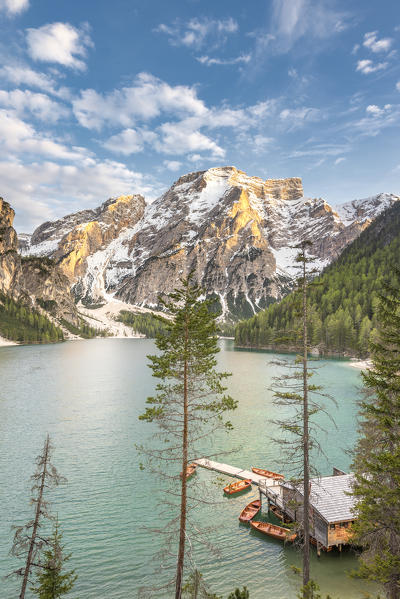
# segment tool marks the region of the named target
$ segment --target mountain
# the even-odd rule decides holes
[[[364,356],[368,354],[368,340],[376,334],[376,309],[379,295],[386,283],[391,283],[394,267],[398,266],[400,258],[400,202],[396,202],[375,219],[373,223],[354,240],[331,265],[326,268],[309,289],[309,316],[308,337],[315,350],[323,354]],[[238,346],[286,350],[294,351],[300,347],[301,335],[294,332],[301,330],[297,294],[292,292],[282,300],[248,320],[237,324],[235,338]]]
[[[13,227],[14,211],[9,204],[0,197],[0,333],[12,339],[29,342],[60,340],[64,335],[58,327],[58,319],[62,319],[74,326],[79,325],[79,318],[68,280],[50,259],[33,257],[23,258],[18,252],[18,244],[17,235]]]
[[[140,195],[126,196],[109,200],[98,209],[80,212],[51,223],[43,223],[29,239],[26,235],[21,241],[23,253],[54,258],[70,281],[76,297],[88,304],[106,300],[112,295],[125,302],[140,306],[157,307],[159,294],[170,292],[180,277],[193,271],[196,279],[221,308],[225,319],[234,321],[245,316],[250,316],[281,297],[290,290],[295,272],[292,267],[296,251],[292,247],[305,239],[311,239],[318,267],[322,268],[339,255],[346,245],[358,236],[383,209],[399,200],[398,196],[384,194],[363,200],[358,200],[334,209],[322,199],[304,198],[301,178],[263,180],[249,175],[233,167],[221,167],[184,175],[162,196],[148,205]]]

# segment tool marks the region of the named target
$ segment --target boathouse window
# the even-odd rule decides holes
[[[335,529],[335,524],[330,524],[330,529],[333,530]]]
[[[342,527],[347,528],[349,524],[348,522],[341,522],[340,525]]]

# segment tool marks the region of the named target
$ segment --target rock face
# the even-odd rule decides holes
[[[68,280],[51,260],[38,258],[22,258],[18,253],[18,242],[16,233],[13,227],[14,211],[7,202],[0,198],[0,292],[16,299],[20,299],[34,307],[38,307],[38,300],[42,303],[50,302],[55,316],[62,317],[75,325],[79,324],[79,320],[73,297],[70,291],[70,284]]]
[[[38,255],[47,255],[55,258],[71,282],[76,295],[86,301],[96,302],[109,294],[132,304],[155,307],[158,303],[158,295],[172,290],[180,278],[193,271],[197,280],[220,305],[226,318],[232,320],[253,314],[284,294],[291,286],[295,272],[293,265],[297,250],[293,247],[307,238],[313,242],[312,251],[319,269],[326,265],[382,211],[400,197],[386,194],[346,204],[335,210],[322,199],[304,198],[301,179],[265,180],[249,176],[233,167],[223,167],[188,174],[182,177],[162,196],[147,206],[141,196],[129,196],[108,201],[95,211],[84,211],[41,226],[33,234],[28,252]]]
[[[21,261],[17,251],[18,245],[17,234],[12,226],[15,214],[10,205],[0,197],[0,292],[7,294],[15,285],[18,279],[18,275]]]

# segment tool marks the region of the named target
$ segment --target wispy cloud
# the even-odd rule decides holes
[[[79,29],[68,23],[56,22],[57,23],[48,24],[36,29],[32,28],[27,29],[27,39],[28,51],[33,60],[55,63],[78,70],[84,70],[86,65],[83,59],[87,57],[87,49],[93,45],[88,32],[88,26],[86,25]]]
[[[285,126],[289,131],[292,130],[297,129],[301,127],[308,122],[316,121],[321,120],[322,114],[320,110],[316,108],[310,107],[300,107],[296,108],[290,109],[285,109],[281,111],[279,116],[280,120]]]
[[[251,60],[251,54],[242,54],[235,58],[230,59],[212,58],[208,56],[201,56],[196,58],[197,61],[207,66],[219,65],[223,66],[230,65],[234,65],[244,63],[248,64]]]
[[[346,160],[346,158],[342,157],[337,158],[334,162],[335,167],[337,165],[338,165]]]
[[[356,70],[364,74],[369,74],[374,73],[378,71],[386,69],[388,65],[388,62],[384,62],[376,63],[369,59],[358,60]]]
[[[367,32],[364,36],[363,46],[369,49],[374,53],[387,52],[389,51],[391,47],[393,42],[393,38],[384,38],[378,39],[378,34],[377,30],[372,32]]]
[[[178,46],[184,46],[198,50],[206,44],[210,45],[215,48],[225,42],[228,36],[238,31],[238,24],[233,18],[229,18],[217,20],[206,18],[194,18],[186,22],[179,20],[174,21],[172,24],[161,24],[153,31],[166,34],[171,45]]]
[[[347,125],[347,129],[355,131],[359,135],[363,137],[374,137],[381,133],[384,129],[391,128],[395,126],[400,126],[400,105],[386,104],[384,106],[380,107],[376,105],[370,105],[366,107],[366,116]]]
[[[352,147],[348,144],[337,144],[315,143],[311,143],[310,147],[305,147],[299,150],[295,150],[288,155],[289,158],[317,157],[320,156],[327,157],[331,157],[340,156],[341,154],[349,152]]]
[[[322,2],[318,0],[273,0],[272,11],[272,25],[270,31],[274,36],[275,42],[274,47],[282,52],[288,52],[298,40],[306,36],[309,39],[318,39],[330,37],[343,31],[348,27],[348,14],[334,9],[329,6],[330,2]]]
[[[4,11],[10,16],[14,16],[21,13],[29,8],[29,0],[0,0],[0,11]]]

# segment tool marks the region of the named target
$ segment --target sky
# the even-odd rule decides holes
[[[400,5],[398,0],[164,0],[0,0],[0,194],[16,211],[15,226],[18,232],[30,232],[39,224],[79,210],[96,207],[110,197],[139,192],[152,202],[185,173],[231,164],[253,176],[266,178],[302,177],[306,197],[322,197],[332,205],[385,192],[400,194]]]

